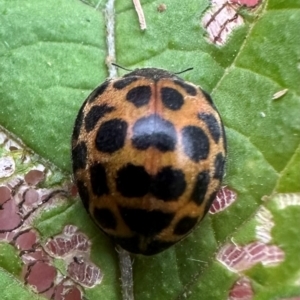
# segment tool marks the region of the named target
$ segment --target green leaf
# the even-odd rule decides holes
[[[159,1],[143,0],[142,5],[147,23],[146,31],[140,30],[136,12],[131,1],[115,1],[115,43],[117,63],[127,68],[156,67],[178,72],[190,67],[194,69],[179,76],[198,85],[211,94],[224,122],[228,143],[228,156],[224,184],[237,193],[237,200],[223,212],[207,216],[188,238],[166,251],[152,257],[135,256],[133,265],[135,292],[135,299],[228,299],[229,291],[240,276],[245,276],[250,280],[255,299],[276,299],[300,296],[299,275],[300,228],[296,224],[300,217],[299,203],[300,182],[299,178],[300,158],[300,73],[299,69],[300,53],[299,40],[300,1],[264,0],[255,9],[243,8],[240,12],[246,22],[231,34],[224,46],[217,46],[209,42],[201,20],[210,7],[210,1],[188,0],[164,0],[167,8],[164,12],[157,12]],[[7,178],[0,178],[0,185],[6,185],[17,177],[23,178],[27,172],[41,164],[52,174],[33,189],[65,190],[71,174],[70,145],[72,130],[78,110],[89,93],[109,75],[106,65],[108,58],[104,9],[106,3],[102,1],[57,0],[33,1],[1,0],[0,8],[0,125],[11,139],[22,139],[26,150],[10,151],[0,137],[1,157],[11,157],[16,163],[15,173]],[[65,225],[76,225],[88,238],[91,244],[91,253],[86,254],[104,275],[102,282],[90,288],[82,287],[85,299],[121,299],[117,253],[112,242],[96,228],[79,200],[69,195],[63,199],[31,215],[33,220],[28,226],[37,230],[40,245],[45,248],[47,240],[61,233]],[[234,240],[242,247],[256,240],[257,213],[263,209],[270,211],[274,225],[270,233],[271,238],[267,244],[279,247],[284,253],[284,260],[273,267],[256,263],[251,269],[235,272],[218,262],[217,255],[224,246]],[[2,299],[38,299],[32,288],[24,285],[24,279],[21,275],[21,266],[25,266],[24,258],[16,259],[15,254],[22,256],[12,241],[10,246],[5,239],[1,243],[0,284],[6,292]],[[61,267],[67,260],[54,260],[53,264],[62,275],[67,275],[67,268]],[[277,99],[273,99],[274,94],[286,88],[288,92]],[[29,152],[30,162],[24,161],[23,154]],[[283,209],[278,203],[288,203]]]
[[[104,18],[99,12],[79,1],[57,1],[39,3],[32,1],[26,1],[19,6],[16,1],[2,1],[0,8],[1,24],[6,24],[0,28],[1,41],[0,50],[1,59],[0,94],[2,107],[0,115],[1,125],[21,137],[24,143],[41,155],[66,170],[70,170],[70,159],[69,152],[70,136],[76,112],[89,92],[107,76],[104,60],[106,54]]]
[[[6,243],[0,243],[0,254],[1,252],[0,261],[0,266],[8,272],[16,276],[17,275],[21,272],[21,264],[16,249],[12,246]]]
[[[33,300],[41,300],[46,298],[44,298],[30,293],[24,289],[23,285],[14,278],[9,274],[1,270],[0,273],[0,279],[1,295],[2,299],[12,299]]]

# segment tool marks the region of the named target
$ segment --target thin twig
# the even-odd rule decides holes
[[[133,0],[133,3],[138,16],[140,26],[141,30],[145,30],[147,28],[146,23],[145,17],[144,14],[142,7],[140,3],[140,0]]]
[[[108,0],[105,11],[106,24],[107,36],[107,47],[108,55],[106,59],[106,63],[108,68],[109,76],[110,78],[114,78],[117,77],[117,70],[115,66],[110,63],[115,62],[115,35],[114,37],[115,23],[114,4],[114,0]]]
[[[132,263],[130,255],[127,251],[118,246],[117,250],[118,252],[119,257],[119,261],[121,276],[123,298],[123,300],[134,300],[133,287]]]

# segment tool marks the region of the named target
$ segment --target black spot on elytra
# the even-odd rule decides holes
[[[186,187],[186,183],[184,173],[180,170],[169,167],[163,167],[157,174],[154,178],[150,188],[153,195],[159,199],[166,201],[170,201],[178,199],[183,193]]]
[[[92,107],[88,113],[85,118],[85,128],[87,132],[89,132],[94,129],[95,126],[99,119],[100,119],[106,114],[112,112],[115,108],[110,106],[106,104],[102,104],[104,105],[94,106]]]
[[[161,87],[161,95],[162,101],[165,106],[171,110],[179,110],[182,106],[184,102],[183,95],[176,90],[172,88],[167,87],[163,87],[162,89]]]
[[[95,101],[100,95],[104,93],[110,83],[110,80],[106,80],[104,83],[99,86],[89,95],[88,99],[87,99],[89,103],[91,103]]]
[[[198,114],[198,118],[205,122],[209,130],[212,137],[217,144],[219,140],[221,135],[221,129],[217,120],[212,114],[203,113],[199,113],[201,114]]]
[[[147,194],[149,190],[150,182],[151,179],[150,176],[142,166],[136,166],[132,164],[127,164],[126,166],[120,169],[117,173],[117,177],[116,182],[117,190],[125,197],[141,197]]]
[[[90,167],[90,177],[92,189],[94,194],[98,196],[102,196],[104,194],[108,194],[109,190],[107,184],[106,172],[104,166],[98,162]]]
[[[87,188],[83,182],[79,180],[77,180],[76,183],[77,189],[83,204],[86,210],[88,211],[89,205],[89,193]]]
[[[158,115],[154,114],[147,117],[144,117],[137,120],[133,127],[133,132],[132,143],[134,147],[140,150],[145,150],[151,146],[154,147],[163,152],[170,151],[174,151],[177,140],[177,137],[175,129],[172,123],[168,121],[161,118]]]
[[[73,171],[74,174],[78,169],[84,169],[86,165],[87,153],[87,148],[85,143],[83,142],[81,142],[73,148],[72,153]]]
[[[126,100],[134,104],[138,108],[149,103],[151,96],[151,90],[150,86],[139,86],[135,87],[130,90],[129,91],[126,96]]]
[[[138,77],[132,77],[134,76],[129,77],[125,77],[124,75],[124,77],[118,80],[113,83],[113,87],[119,90],[123,89],[124,88],[131,84],[133,82],[138,80]]]
[[[80,109],[76,118],[74,127],[73,131],[72,140],[75,141],[78,139],[82,125],[83,119],[84,113],[83,115],[83,110],[86,103],[86,101],[85,101]]]
[[[197,176],[194,188],[192,193],[191,198],[197,205],[201,205],[204,200],[208,187],[210,180],[210,176],[208,171],[204,171],[200,173]]]
[[[173,233],[177,235],[184,235],[188,233],[197,223],[198,222],[198,218],[194,217],[195,218],[187,216],[185,217],[183,217],[176,225]]]
[[[202,159],[206,159],[209,153],[209,140],[207,136],[203,130],[199,127],[195,126],[187,126],[182,129],[182,138],[184,151],[187,156],[191,159],[196,162],[198,162]]]
[[[113,213],[112,213],[110,209],[106,208],[101,208],[101,209],[96,207],[94,210],[93,215],[96,220],[100,225],[103,229],[115,229],[117,224],[116,220]]]
[[[221,180],[223,176],[224,170],[225,159],[222,153],[218,153],[215,158],[214,167],[215,167],[214,178]]]
[[[103,123],[98,130],[96,137],[95,144],[97,149],[102,152],[112,153],[120,149],[124,146],[127,130],[128,125],[127,124],[124,120],[120,119],[113,119]]]
[[[174,80],[174,82],[177,86],[178,85],[184,89],[185,89],[185,90],[189,95],[194,96],[197,94],[197,89],[193,86],[183,81],[179,80]]]
[[[148,237],[154,236],[160,232],[170,224],[174,216],[174,213],[165,213],[159,210],[153,210],[149,211],[142,209],[138,209],[123,207],[119,207],[120,213],[124,221],[131,230],[136,233]]]
[[[186,187],[185,177],[183,171],[169,167],[165,167],[160,170],[155,176],[151,176],[148,174],[143,166],[136,166],[132,164],[127,164],[126,166],[120,169],[117,173],[117,177],[116,182],[117,190],[125,197],[140,197],[144,196],[148,193],[150,193],[160,200],[169,201],[174,201],[178,199],[183,193]]]

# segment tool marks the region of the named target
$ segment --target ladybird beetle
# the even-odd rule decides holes
[[[221,118],[209,95],[200,88],[163,69],[143,68],[134,70],[120,78],[107,80],[93,91],[83,104],[76,119],[72,137],[72,157],[74,178],[84,206],[99,227],[120,246],[131,253],[151,255],[161,252],[188,235],[195,226],[206,214],[220,187],[224,171],[226,152],[226,138]]]

